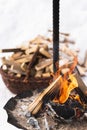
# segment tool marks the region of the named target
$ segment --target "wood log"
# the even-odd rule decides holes
[[[11,60],[15,60],[19,58],[20,58],[20,56],[24,53],[20,52],[15,52],[17,53],[12,54],[11,58],[10,56]]]
[[[80,76],[78,72],[78,69],[76,67],[75,72],[76,70],[75,76],[78,82],[78,85],[80,89],[86,97],[87,95],[87,87]]]
[[[46,72],[48,73],[42,73],[42,77],[50,77],[50,73]]]
[[[57,79],[50,84],[46,89],[37,96],[33,102],[29,105],[29,110],[28,108],[29,112],[30,112],[34,115],[39,111],[43,103],[43,98],[48,95],[54,93],[54,91],[57,87],[58,90],[58,88],[57,84],[60,79],[62,76],[60,75]],[[49,97],[50,97],[50,96],[49,95]]]
[[[3,57],[2,60],[3,65],[10,66],[6,69],[9,71],[13,72],[14,73],[18,73],[22,75],[22,74],[25,75],[27,74],[22,70],[21,65],[21,64],[14,62],[16,61],[7,60],[7,59]]]
[[[51,58],[52,57],[50,53],[43,48],[40,48],[39,51],[42,55],[48,58]]]
[[[32,48],[27,48],[29,49],[25,50],[25,54],[28,55],[35,52],[37,48],[37,46],[33,46]]]
[[[20,48],[12,48],[10,49],[1,49],[0,52],[1,53],[14,52],[23,52],[25,51]]]
[[[30,70],[36,60],[36,58],[38,54],[39,50],[39,46],[37,46],[37,48],[34,54],[33,55],[33,56],[30,62],[27,67],[27,74],[26,79],[28,79],[30,74]]]
[[[78,65],[77,67],[80,75],[83,76],[87,75],[86,74],[86,68],[83,67]]]
[[[87,69],[87,49],[86,51],[84,61],[84,65]]]
[[[36,72],[35,77],[41,77],[43,72],[43,70],[40,70]]]
[[[33,56],[32,54],[30,55],[23,55],[14,61],[17,63],[25,63],[30,62]]]
[[[44,60],[36,65],[35,68],[37,71],[41,70],[46,67],[50,65],[50,63],[51,65],[53,60],[51,59],[47,59],[45,60]]]

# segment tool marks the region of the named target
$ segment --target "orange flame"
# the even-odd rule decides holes
[[[59,91],[59,96],[58,98],[56,94],[56,96],[53,100],[53,102],[61,103],[62,104],[66,102],[69,97],[70,94],[72,90],[76,88],[77,86],[78,88],[78,84],[76,79],[72,73],[75,68],[77,64],[77,57],[74,57],[74,63],[71,65],[70,70],[71,71],[69,71],[61,77],[60,82],[59,88],[60,92]],[[58,75],[59,76],[60,73],[62,69],[62,67],[61,67],[54,77],[55,79]]]
[[[55,97],[53,101],[59,103],[65,103],[69,97],[69,96],[71,92],[74,88],[78,87],[78,84],[76,78],[75,79],[74,75],[70,74],[72,75],[69,75],[69,79],[68,80],[64,78],[65,79],[61,78],[61,79],[60,83],[61,81],[60,86],[60,92],[59,96],[60,95],[58,100],[56,97]]]

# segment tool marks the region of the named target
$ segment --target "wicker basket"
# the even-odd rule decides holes
[[[13,76],[12,76],[7,73],[1,68],[0,67],[0,72],[3,80],[5,84],[10,91],[15,94],[18,94],[28,90],[42,89],[48,86],[50,81],[52,78],[53,77],[43,77],[45,78],[39,77],[41,78],[37,77],[39,78],[31,77],[27,80],[25,80],[25,76],[20,78]]]

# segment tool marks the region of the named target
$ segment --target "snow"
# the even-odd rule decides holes
[[[47,31],[48,29],[52,29],[52,0],[7,0],[0,0],[0,48],[8,48],[15,47],[19,45],[23,42],[35,37],[36,36],[39,34],[42,34],[47,35]],[[77,47],[81,49],[82,58],[87,47],[87,21],[86,23],[87,17],[87,0],[60,0],[60,31],[63,32],[69,32],[74,39],[76,40],[77,46]],[[7,114],[5,110],[3,108],[6,103],[11,97],[16,96],[10,92],[6,87],[2,80],[1,75],[0,77],[0,122],[0,130],[17,130],[19,129],[7,123]],[[2,57],[2,54],[0,54],[0,57]]]

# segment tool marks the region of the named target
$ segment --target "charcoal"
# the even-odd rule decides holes
[[[59,105],[55,103],[55,104],[56,105],[52,104],[51,103],[52,107],[58,115],[59,116],[64,118],[65,119],[69,119],[75,116],[75,110],[71,108],[67,107],[69,106],[63,105]]]

